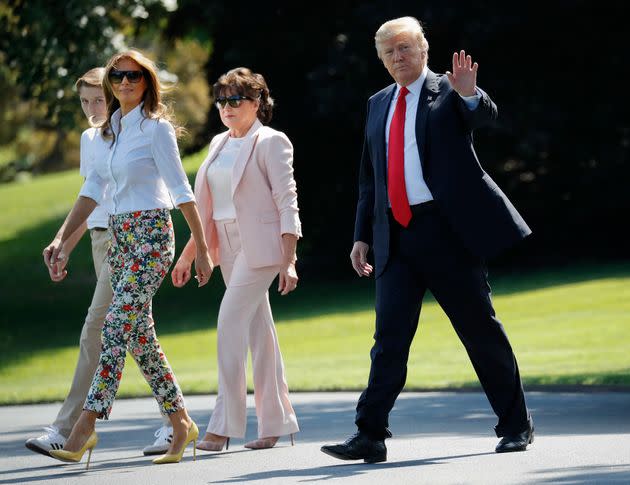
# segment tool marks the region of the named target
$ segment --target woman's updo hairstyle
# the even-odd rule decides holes
[[[274,101],[270,96],[269,88],[263,76],[257,73],[253,73],[250,69],[244,67],[240,67],[231,70],[221,76],[213,86],[213,94],[215,99],[220,96],[240,95],[247,96],[254,99],[258,99],[260,102],[257,114],[258,119],[264,124],[270,123],[272,116]]]

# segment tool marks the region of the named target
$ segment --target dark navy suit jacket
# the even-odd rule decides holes
[[[416,136],[424,178],[441,212],[470,252],[484,259],[493,257],[530,234],[531,230],[503,192],[483,169],[473,147],[473,130],[497,118],[497,107],[483,91],[478,107],[474,111],[469,110],[460,96],[454,91],[445,75],[436,74],[429,70],[421,91],[416,120]],[[359,193],[355,225],[354,240],[368,243],[373,248],[377,277],[381,274],[387,263],[389,252],[389,229],[387,183],[387,157],[385,141],[385,129],[389,108],[397,85],[393,84],[371,96],[368,102],[363,151],[360,168]]]

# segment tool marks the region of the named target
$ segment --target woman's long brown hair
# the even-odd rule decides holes
[[[162,100],[162,96],[167,89],[160,81],[157,73],[158,69],[155,63],[138,50],[132,49],[130,50],[116,54],[110,58],[106,66],[103,81],[103,88],[107,105],[107,118],[101,126],[103,136],[108,139],[111,138],[113,144],[116,134],[112,131],[111,118],[114,112],[120,108],[120,103],[113,93],[113,89],[108,75],[121,59],[129,59],[137,63],[143,72],[146,86],[142,101],[144,103],[143,110],[143,117],[151,119],[164,119],[174,125],[177,136],[179,136],[185,132],[184,128],[176,125],[172,111]]]

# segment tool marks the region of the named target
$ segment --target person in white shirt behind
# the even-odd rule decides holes
[[[51,450],[62,449],[71,430],[80,415],[98,363],[101,347],[101,332],[107,311],[112,299],[109,271],[106,259],[109,240],[107,229],[109,213],[111,209],[111,196],[106,192],[101,202],[87,219],[71,237],[66,244],[69,253],[88,229],[90,234],[93,260],[97,280],[91,303],[81,333],[79,344],[79,356],[70,390],[53,424],[46,427],[44,435],[26,440],[25,446],[32,451],[48,456]],[[107,113],[105,98],[102,84],[105,67],[96,67],[86,72],[76,81],[75,86],[80,99],[82,109],[91,126],[82,133],[80,148],[80,174],[85,178],[96,162],[108,153],[109,143],[103,139],[97,126],[105,120]],[[165,453],[172,438],[172,430],[167,417],[163,416],[164,425],[155,432],[156,439],[154,443],[144,448],[144,455]],[[67,260],[58,268],[50,265],[51,247],[61,238],[65,225],[65,220],[55,237],[43,252],[44,261],[47,266],[51,280],[55,282],[62,282],[68,274],[65,268]]]
[[[79,462],[86,450],[91,453],[98,440],[94,430],[96,418],[108,419],[122,375],[127,350],[133,356],[150,386],[163,414],[167,415],[173,428],[173,438],[166,454],[154,460],[155,464],[179,462],[187,445],[196,442],[199,430],[187,413],[182,393],[156,337],[152,316],[152,300],[169,269],[174,257],[174,234],[169,210],[176,206],[181,210],[190,228],[197,250],[195,265],[199,286],[206,284],[212,272],[212,266],[194,196],[180,160],[175,129],[171,123],[168,109],[161,101],[162,89],[155,64],[139,51],[131,50],[113,56],[106,66],[103,84],[107,106],[107,118],[100,128],[101,135],[108,143],[108,153],[94,164],[68,217],[61,237],[51,244],[50,265],[58,269],[64,266],[71,248],[70,237],[102,200],[107,187],[111,196],[111,211],[108,223],[111,241],[108,258],[113,296],[103,327],[100,359],[81,414],[62,450],[51,450],[50,455],[62,461]]]

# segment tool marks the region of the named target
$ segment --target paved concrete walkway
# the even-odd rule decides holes
[[[24,440],[39,433],[41,427],[52,422],[60,405],[53,404],[0,408],[0,484],[34,483],[51,484],[261,484],[307,484],[314,483],[357,484],[496,484],[548,483],[577,484],[630,483],[630,393],[528,393],[528,403],[535,420],[536,440],[527,452],[498,455],[493,452],[497,441],[492,431],[495,420],[483,393],[403,393],[390,419],[394,438],[388,441],[389,462],[373,465],[335,460],[319,451],[321,444],[343,440],[354,431],[353,412],[358,393],[293,393],[293,400],[302,430],[296,437],[296,445],[291,447],[288,438],[283,438],[274,449],[253,451],[243,448],[244,440],[235,439],[226,453],[199,453],[195,462],[189,447],[182,464],[156,466],[140,453],[142,447],[153,440],[153,430],[161,425],[153,399],[118,400],[115,404],[111,420],[97,425],[100,441],[92,457],[91,469],[86,472],[82,464],[64,464],[31,452],[24,447]],[[214,403],[215,396],[194,396],[187,398],[190,413],[203,431]],[[257,432],[251,400],[247,439],[252,439]]]

